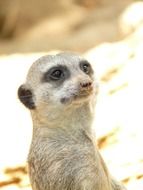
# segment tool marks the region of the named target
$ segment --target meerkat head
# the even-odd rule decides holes
[[[95,86],[92,67],[88,61],[81,57],[75,54],[71,53],[61,53],[56,55],[50,55],[44,56],[37,60],[31,67],[27,76],[26,83],[20,86],[18,90],[18,96],[21,101],[25,106],[33,111],[38,110],[46,112],[51,112],[58,109],[61,111],[66,107],[71,106],[77,106],[82,104],[90,100],[95,92],[96,91]]]

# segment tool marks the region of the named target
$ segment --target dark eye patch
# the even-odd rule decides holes
[[[54,81],[60,80],[64,78],[65,74],[62,69],[55,69],[50,75],[50,79]]]
[[[70,72],[66,66],[60,65],[59,66],[55,66],[51,68],[45,73],[44,74],[42,78],[42,82],[51,82],[59,85],[63,83],[63,81],[70,77]]]
[[[81,60],[80,63],[80,68],[84,73],[88,75],[92,75],[93,74],[93,70],[90,64],[87,60]]]
[[[83,72],[87,74],[91,74],[91,72],[93,72],[90,64],[87,60],[84,60],[80,61],[80,68]]]

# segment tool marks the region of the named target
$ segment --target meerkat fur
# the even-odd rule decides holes
[[[90,63],[79,55],[72,53],[63,52],[55,55],[47,55],[40,58],[35,62],[34,62],[29,71],[25,83],[18,88],[18,96],[20,100],[31,112],[33,123],[33,135],[28,157],[29,174],[32,187],[33,190],[126,190],[123,186],[112,178],[99,152],[92,129],[92,122],[94,115],[94,109],[97,96],[98,87],[94,76],[94,72]]]

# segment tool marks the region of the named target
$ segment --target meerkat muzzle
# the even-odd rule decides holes
[[[93,85],[91,80],[86,80],[88,81],[84,81],[80,82],[79,89],[79,94],[83,95],[82,94],[88,95],[89,94],[93,91]]]

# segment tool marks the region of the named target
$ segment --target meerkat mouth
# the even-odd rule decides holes
[[[61,98],[61,103],[65,104],[69,104],[73,102],[73,103],[76,102],[83,102],[81,101],[89,99],[93,92],[93,90],[89,90],[91,91],[87,91],[76,93],[72,93],[69,97],[65,97]]]
[[[73,98],[73,101],[81,101],[79,100],[83,101],[85,98],[85,100],[89,98],[90,97],[92,93],[81,93],[77,95],[76,94]]]

